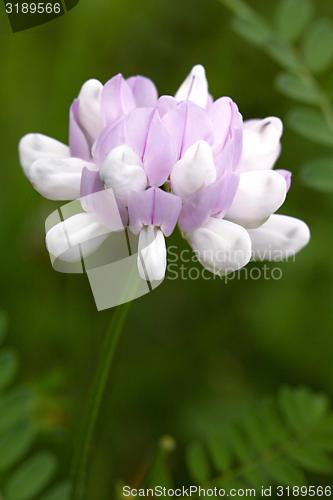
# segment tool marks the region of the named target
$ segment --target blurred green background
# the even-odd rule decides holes
[[[68,107],[84,81],[92,77],[105,81],[119,71],[126,75],[145,74],[155,81],[160,93],[173,94],[194,63],[202,63],[206,68],[212,95],[230,95],[238,104],[244,118],[277,115],[283,119],[291,103],[272,88],[278,66],[231,31],[229,12],[216,0],[109,0],[81,0],[78,6],[62,18],[24,32],[1,35],[0,67],[1,187],[0,205],[1,249],[1,308],[8,314],[9,323],[8,344],[16,347],[20,358],[20,378],[36,388],[41,398],[41,413],[48,441],[60,457],[64,476],[68,473],[76,433],[96,366],[100,346],[113,310],[97,313],[86,277],[79,275],[63,275],[53,271],[44,244],[44,220],[59,205],[42,198],[25,179],[18,162],[17,145],[20,137],[29,132],[40,132],[67,142]],[[149,462],[160,437],[166,434],[173,436],[177,443],[175,470],[179,480],[183,480],[182,449],[187,442],[209,432],[267,394],[274,394],[281,385],[304,385],[324,392],[333,398],[333,345],[332,316],[333,242],[332,219],[333,197],[304,187],[299,178],[299,167],[305,160],[325,155],[325,148],[316,146],[286,128],[283,137],[283,151],[277,165],[294,171],[293,184],[282,212],[306,220],[312,231],[312,242],[293,262],[282,264],[283,278],[278,281],[235,280],[227,284],[218,280],[167,280],[157,290],[134,303],[119,347],[99,425],[90,478],[91,500],[110,499],[115,478],[134,483]],[[276,1],[257,0],[249,3],[270,18]],[[316,8],[321,14],[333,18],[333,5],[325,0],[316,0]],[[173,240],[182,247],[187,246],[179,237]]]

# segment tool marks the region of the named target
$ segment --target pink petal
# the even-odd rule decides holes
[[[161,186],[167,179],[173,166],[177,160],[177,151],[173,139],[162,122],[157,109],[153,114],[149,127],[143,157],[144,168],[149,180],[150,186]]]
[[[87,138],[85,134],[81,128],[79,124],[79,120],[78,116],[79,112],[79,106],[80,104],[79,99],[75,99],[72,104],[70,109],[69,130],[69,144],[71,156],[79,158],[86,160],[91,160],[91,153],[89,143]]]
[[[104,187],[99,175],[99,170],[91,170],[84,166],[82,173],[81,179],[80,196],[82,197],[99,191],[105,188]]]
[[[129,197],[129,202],[128,206],[131,231],[136,234],[140,231],[143,225],[150,225],[159,226],[165,235],[168,236],[172,233],[176,225],[181,208],[181,200],[179,197],[164,191],[158,188],[151,188],[143,192],[132,192]]]
[[[211,122],[206,111],[193,103],[188,101],[180,102],[176,109],[169,111],[163,116],[162,120],[174,141],[177,152],[177,158],[180,158],[190,146],[199,140],[204,140],[210,144],[213,144],[213,131]]]
[[[156,107],[158,110],[161,117],[165,115],[168,111],[174,110],[178,107],[178,103],[175,98],[171,96],[166,95],[160,97],[157,102]]]
[[[105,123],[113,123],[120,118],[127,115],[131,110],[135,108],[135,100],[131,88],[121,74],[118,74],[108,81],[103,88],[101,103],[102,115],[104,119]]]
[[[214,131],[214,146],[218,149],[223,148],[229,136],[231,123],[232,119],[232,112],[231,99],[228,97],[222,97],[213,103],[209,109],[209,115],[213,125]]]
[[[102,164],[112,149],[121,145],[126,145],[132,148],[139,157],[142,158],[146,144],[148,131],[151,121],[153,112],[153,108],[136,108],[126,117],[117,122],[106,127],[96,142],[94,149],[94,157],[99,164]]]
[[[286,182],[287,188],[287,192],[288,192],[291,186],[292,171],[291,173],[290,171],[283,169],[276,169],[275,171],[284,177],[284,178]]]
[[[158,93],[156,88],[153,82],[149,79],[145,77],[141,76],[133,76],[135,77],[128,78],[127,82],[131,89],[134,97],[136,106],[139,107],[154,107],[158,98]]]
[[[112,188],[105,189],[99,175],[99,170],[94,171],[85,167],[83,170],[81,180],[81,204],[84,210],[88,212],[93,213],[98,216],[99,220],[108,227],[113,230],[121,229],[123,225],[127,225],[128,221],[128,216],[126,208],[115,198]]]
[[[180,227],[185,232],[193,231],[204,224],[210,216],[214,216],[223,217],[230,206],[237,190],[239,179],[239,175],[232,173],[227,173],[215,182],[195,193],[187,199],[183,201],[183,206],[179,220]]]
[[[239,164],[242,153],[243,131],[243,123],[242,118],[235,103],[231,100],[231,111],[232,113],[230,127],[226,138],[226,142],[224,146],[219,146],[215,152],[215,159],[219,176],[224,174],[228,170],[236,170]]]

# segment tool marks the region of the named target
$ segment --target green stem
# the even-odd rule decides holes
[[[333,130],[333,110],[330,98],[321,86],[317,79],[307,67],[304,63],[298,52],[291,44],[286,41],[281,39],[275,29],[266,22],[255,10],[242,0],[218,0],[237,16],[244,19],[254,19],[258,20],[266,26],[270,33],[272,40],[276,40],[284,43],[297,62],[298,69],[290,70],[296,74],[301,78],[304,78],[316,88],[319,94],[318,106],[324,117],[328,126]],[[263,45],[262,49],[267,53],[268,42],[267,46]]]
[[[87,477],[87,472],[91,450],[95,432],[96,425],[100,410],[116,348],[126,320],[131,303],[131,301],[117,307],[113,315],[111,322],[106,332],[105,338],[103,343],[97,371],[93,385],[90,399],[84,419],[81,434],[80,432],[79,442],[73,462],[72,477],[72,487],[70,500],[82,500],[84,496]]]

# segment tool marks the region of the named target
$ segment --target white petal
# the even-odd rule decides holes
[[[267,169],[272,168],[278,157],[281,149],[280,140],[283,130],[283,125],[280,119],[276,117],[268,117],[264,119],[249,120],[244,122],[243,133],[243,146],[242,155],[239,168],[243,171]]]
[[[79,120],[80,124],[87,133],[92,144],[94,142],[101,131],[103,125],[101,115],[101,97],[103,86],[97,79],[90,79],[84,83],[79,94]]]
[[[261,260],[280,261],[293,256],[309,243],[310,237],[310,231],[307,225],[301,220],[291,217],[283,215],[272,215],[265,224],[256,229],[248,231],[252,241],[253,257],[257,260]]]
[[[54,258],[59,258],[64,261],[70,262],[79,261],[82,256],[87,256],[96,250],[103,242],[107,237],[110,231],[103,225],[99,221],[95,215],[90,213],[79,213],[52,227],[46,234],[46,245],[49,252]]]
[[[153,226],[145,226],[141,231],[139,236],[138,251],[138,268],[141,278],[150,281],[159,281],[164,279],[166,267],[166,248],[164,236],[161,230]]]
[[[230,220],[247,228],[255,228],[263,224],[285,201],[287,189],[285,179],[278,173],[271,170],[265,170],[261,171],[253,171],[240,174],[240,179],[239,186],[232,204],[225,217]]]
[[[170,176],[172,189],[174,193],[182,197],[185,197],[205,186],[215,181],[216,177],[216,169],[212,151],[210,145],[206,142],[202,140],[192,145],[186,152],[183,158],[176,163],[173,168]]]
[[[80,188],[82,169],[86,166],[93,167],[95,166],[77,158],[68,158],[64,159],[54,158],[43,158],[34,162],[31,167],[27,176],[36,190],[46,198],[54,200],[73,200],[80,197]]]
[[[19,156],[21,165],[26,175],[28,176],[31,165],[38,159],[47,157],[58,158],[65,158],[70,156],[69,147],[58,141],[42,134],[35,133],[31,133],[24,136],[19,143]]]
[[[251,257],[251,241],[247,232],[243,227],[225,220],[211,217],[205,225],[186,235],[186,236],[197,255],[202,265],[214,274],[223,275],[238,270],[247,264]]]
[[[206,108],[208,99],[208,85],[207,81],[204,67],[201,65],[195,65],[191,71],[176,93],[175,97],[178,102],[182,101],[189,100],[193,102],[199,106]]]
[[[128,196],[131,191],[143,191],[147,186],[147,178],[144,170],[140,163],[140,159],[132,149],[124,145],[116,148],[111,151],[104,162],[101,168],[100,173],[101,178],[107,188],[112,188],[117,198],[127,206]]]

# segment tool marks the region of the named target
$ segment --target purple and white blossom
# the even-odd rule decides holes
[[[203,265],[213,273],[222,275],[245,266],[252,258],[259,259],[280,260],[294,255],[308,243],[310,235],[307,225],[299,219],[274,213],[283,205],[292,177],[288,170],[272,170],[281,150],[282,121],[275,117],[244,121],[236,104],[228,97],[222,97],[214,101],[209,93],[204,67],[199,65],[194,67],[174,96],[159,96],[152,80],[139,76],[126,79],[119,73],[104,85],[95,79],[87,81],[70,107],[68,146],[41,134],[29,134],[23,137],[19,146],[21,164],[26,175],[38,192],[51,200],[72,200],[107,189],[113,190],[122,222],[133,233],[139,235],[139,251],[138,266],[141,277],[148,276],[150,280],[163,280],[167,263],[166,238],[172,234],[177,225]],[[95,207],[86,207],[85,213],[75,215],[66,222],[66,232],[70,231],[70,239],[77,244],[93,241],[89,251],[93,251],[105,232],[105,227],[112,228],[111,214],[106,203]],[[46,234],[46,243],[51,254],[59,255],[64,247],[62,221]],[[77,258],[77,252],[67,251],[61,257],[70,260]]]

